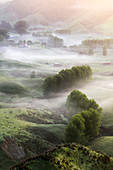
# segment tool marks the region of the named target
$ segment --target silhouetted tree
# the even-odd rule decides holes
[[[4,29],[0,29],[0,35],[4,37],[4,38],[8,38],[9,37],[8,32],[8,30]]]
[[[23,20],[18,21],[14,26],[14,29],[17,33],[22,34],[26,33],[26,31],[28,28],[29,27],[27,22]]]
[[[107,54],[107,47],[105,45],[103,48],[103,56],[106,56]]]
[[[92,48],[90,48],[88,52],[88,55],[93,55],[94,53]]]
[[[12,29],[12,25],[11,27],[10,23],[6,22],[7,21],[2,20],[2,22],[0,26],[1,29],[5,29],[10,30]]]

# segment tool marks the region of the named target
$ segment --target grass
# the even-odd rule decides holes
[[[110,127],[113,126],[113,113],[111,109],[111,112],[107,112],[107,111],[103,113],[102,120],[102,126],[106,127]]]
[[[49,111],[45,110],[27,109],[22,109],[23,105],[21,104],[27,103],[28,106],[32,107],[33,99],[37,100],[37,104],[36,108],[38,108],[38,102],[37,98],[42,98],[43,95],[41,87],[45,78],[50,75],[54,75],[64,68],[69,68],[75,65],[83,64],[83,63],[91,65],[94,73],[92,84],[88,86],[85,83],[85,86],[80,86],[80,90],[86,90],[89,98],[96,98],[97,103],[102,101],[111,97],[112,99],[112,94],[113,90],[107,86],[105,87],[100,85],[101,80],[103,83],[110,84],[107,82],[112,82],[112,77],[107,76],[103,76],[102,73],[108,72],[112,73],[112,65],[106,67],[100,64],[106,61],[113,61],[112,54],[113,56],[113,52],[108,51],[108,55],[106,58],[102,56],[102,52],[98,52],[93,56],[88,57],[80,56],[76,59],[76,54],[68,53],[62,51],[61,56],[56,57],[57,53],[59,56],[59,51],[52,49],[53,50],[49,55],[52,53],[53,57],[52,60],[47,57],[38,60],[38,53],[37,56],[37,65],[31,64],[26,64],[14,61],[0,61],[0,90],[0,140],[2,144],[4,136],[13,136],[19,145],[20,144],[24,149],[26,154],[26,158],[39,154],[45,151],[50,148],[54,145],[62,142],[65,129],[65,122],[57,115],[53,114]],[[95,149],[99,149],[101,146],[101,151],[112,154],[111,146],[112,148],[112,137],[108,136],[107,137],[103,137],[104,139],[99,138],[94,141]],[[106,127],[113,126],[113,119],[112,108],[108,107],[104,107],[104,112],[102,118],[102,126]],[[7,168],[15,163],[8,158],[6,154],[1,150],[0,157],[0,164],[5,170],[9,169]],[[50,167],[58,168],[55,163],[48,162],[42,159],[40,159],[30,165],[33,170],[40,162],[40,168],[44,169],[45,167],[52,168]],[[78,168],[81,157],[79,158],[80,155],[71,151],[72,153],[72,159],[74,159],[74,164],[66,157],[66,162],[70,162],[74,167]],[[59,160],[61,157],[65,158],[65,152],[64,155],[60,149],[59,152],[55,154],[55,159]],[[53,67],[52,64],[57,61],[63,64],[62,68]],[[91,167],[93,163],[83,163],[82,169],[87,168],[87,170],[91,164]],[[32,71],[36,71],[36,78],[32,79],[30,77]],[[77,165],[74,156],[78,156],[77,157],[78,164]],[[50,63],[48,65],[44,64],[46,60]],[[66,100],[59,97],[58,100]],[[95,80],[97,80],[98,84],[95,84]],[[108,101],[111,107],[112,103]],[[19,108],[13,108],[15,107],[21,107]],[[4,160],[2,164],[1,160]],[[39,62],[43,61],[42,63]],[[41,64],[38,66],[39,63]],[[57,102],[56,105],[57,108]]]
[[[41,136],[42,138],[51,143],[55,144],[59,144],[63,142],[64,134],[66,125],[62,124],[55,124],[57,125],[53,124],[53,125],[51,124],[47,125],[46,123],[45,125],[43,124],[39,125],[37,125],[37,127],[32,128],[29,130],[33,132],[32,133],[36,135],[37,134]]]
[[[62,137],[65,127],[65,125],[61,124],[54,124],[55,119],[57,119],[57,115],[56,118],[51,112],[43,110],[29,109],[10,108],[4,108],[6,109],[0,109],[0,140],[4,140],[2,139],[6,136],[12,136],[20,134],[25,133],[25,135],[27,135],[32,136],[30,132],[28,132],[32,126],[32,128],[36,128],[44,131],[44,129],[48,131],[49,134],[49,132],[53,133],[58,136],[60,131]]]
[[[22,94],[26,92],[28,91],[25,89],[26,88],[16,83],[12,82],[3,82],[1,83],[0,84],[0,92],[11,94]]]
[[[2,139],[7,136],[12,136],[23,133],[23,134],[31,136],[30,135],[29,133],[25,131],[26,127],[31,125],[32,126],[33,124],[29,122],[29,123],[25,121],[17,119],[16,116],[17,115],[22,113],[26,111],[27,110],[22,109],[24,110],[18,109],[13,109],[10,108],[6,109],[0,109],[0,140],[4,140]]]
[[[13,108],[4,108],[0,109],[0,145],[4,141],[4,137],[14,137],[17,143],[23,147],[26,154],[26,158],[42,153],[52,147],[56,144],[61,143],[62,141],[65,128],[65,125],[61,124],[54,124],[54,120],[55,121],[55,123],[57,118],[59,122],[58,116],[55,116],[50,112],[46,110],[27,109]],[[2,151],[1,152],[0,157],[1,161],[3,158],[4,162],[4,167],[2,163],[0,163],[1,168],[2,167],[6,170],[10,167],[9,166],[13,165],[14,163],[12,160],[8,159],[6,154]],[[39,124],[42,123],[44,124]]]
[[[91,148],[92,146],[95,150],[99,150],[107,154],[112,156],[113,158],[113,136],[103,136],[105,137],[100,137],[96,139],[91,143]]]
[[[49,151],[42,155],[32,158],[28,159],[28,160],[17,165],[11,168],[10,170],[19,170],[23,169],[38,170],[38,169],[42,170],[51,169],[52,166],[52,170],[61,169],[74,169],[79,170],[81,169],[86,170],[90,170],[94,169],[94,170],[98,169],[101,170],[105,170],[107,169],[112,170],[113,164],[113,158],[110,157],[104,154],[98,153],[89,149],[89,148],[80,145],[74,144],[70,144],[66,145],[62,145],[55,147]]]
[[[8,157],[5,152],[1,149],[1,146],[0,148],[0,170],[4,170],[4,166],[5,168],[5,170],[9,168],[9,167],[14,165],[16,163],[9,158]]]
[[[7,60],[0,60],[0,67],[4,69],[5,67],[5,69],[10,68],[14,68],[12,67],[17,68],[32,68],[33,66],[29,64],[25,64],[21,62],[16,61],[18,62],[11,60],[13,61],[9,60],[5,61]]]

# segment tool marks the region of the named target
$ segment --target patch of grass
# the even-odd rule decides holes
[[[60,124],[55,124],[57,125],[53,124],[54,125],[50,124],[50,125],[45,124],[43,125],[42,123],[41,125],[37,125],[37,127],[30,128],[29,130],[35,135],[37,135],[37,134],[41,136],[42,138],[51,143],[55,144],[59,144],[63,142],[64,134],[66,125]]]
[[[107,169],[112,170],[113,164],[113,158],[108,156],[104,154],[101,154],[91,150],[88,148],[80,145],[74,144],[64,144],[66,145],[62,145],[55,147],[43,155],[38,156],[34,158],[31,158],[11,168],[10,170],[18,170],[25,169],[36,170],[40,169],[46,170],[46,167],[43,165],[47,164],[47,168],[50,169],[52,165],[53,169],[74,169],[79,170],[81,169],[86,170],[90,170],[94,169],[97,170],[97,169],[101,170],[105,170]],[[40,160],[40,164],[39,162]]]
[[[30,94],[28,94],[34,98],[36,97],[37,98],[42,98],[43,97],[43,93],[42,86],[44,79],[40,77],[38,78],[31,79],[31,78],[20,80],[20,81],[25,87],[29,88]]]
[[[55,124],[54,123],[58,117],[55,116],[50,112],[46,110],[27,109],[11,108],[3,108],[1,109],[0,110],[0,145],[4,141],[4,137],[11,137],[11,136],[15,139],[18,144],[22,146],[24,150],[26,155],[25,159],[32,156],[36,156],[38,154],[42,153],[52,147],[53,147],[54,143],[57,144],[62,142],[62,140],[65,128],[65,125]],[[4,169],[7,170],[9,166],[13,165],[13,161],[9,160],[9,158],[7,162],[7,155],[3,152],[1,152],[0,157],[1,160],[4,159]],[[35,124],[39,122],[47,123],[51,123],[49,124]],[[25,117],[22,116],[24,115]]]
[[[23,133],[25,135],[31,136],[29,135],[31,134],[25,131],[26,127],[31,125],[32,126],[34,125],[35,127],[35,124],[33,124],[29,122],[29,123],[25,121],[17,119],[16,116],[16,115],[21,114],[27,110],[22,109],[24,110],[18,109],[12,109],[9,108],[5,109],[0,109],[0,140],[4,140],[2,139],[7,136],[12,136]]]
[[[9,158],[8,157],[5,153],[1,148],[0,146],[0,170],[4,170],[4,166],[5,168],[5,170],[7,170],[9,167],[14,165],[16,163]]]
[[[16,68],[14,67],[19,68],[24,68],[22,67],[27,68],[32,68],[33,66],[29,64],[24,63],[17,61],[18,62],[11,60],[6,60],[8,61],[4,60],[0,60],[0,67],[3,68],[11,68],[12,70],[13,67]]]
[[[18,84],[11,82],[4,82],[0,83],[0,92],[14,94],[21,94],[27,92],[27,90],[22,86]]]
[[[64,118],[62,117],[58,114],[51,113],[50,111],[41,109],[36,110],[34,109],[27,109],[29,110],[25,110],[27,111],[17,115],[17,117],[21,120],[25,120],[25,121],[34,123],[39,124],[44,124],[45,127],[45,124],[66,124],[66,121],[62,119]]]
[[[92,146],[95,150],[99,150],[106,153],[107,154],[113,156],[113,136],[106,136],[104,137],[100,137],[96,139],[91,143],[91,148]]]
[[[107,127],[113,126],[113,112],[111,111],[109,112],[104,112],[102,116],[102,126]]]

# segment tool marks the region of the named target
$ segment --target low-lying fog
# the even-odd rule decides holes
[[[109,62],[113,63],[113,59],[111,55],[106,58],[100,54],[92,56],[80,55],[79,55],[74,52],[66,51],[67,50],[48,48],[49,49],[41,48],[34,50],[36,49],[11,47],[6,47],[1,49],[2,54],[2,58],[5,60],[15,60],[21,62],[32,64],[35,64],[37,67],[37,74],[40,74],[40,72],[46,73],[46,74],[51,72],[51,73],[55,74],[61,70],[63,69],[70,68],[73,66],[85,64],[85,65],[89,65],[92,67],[93,71],[93,77],[91,81],[86,84],[76,88],[78,89],[85,93],[88,97],[96,100],[103,108],[110,107],[112,108],[113,102],[113,88],[112,65],[105,65],[102,63]],[[55,98],[49,99],[33,99],[29,100],[25,99],[19,100],[16,102],[19,107],[19,105],[23,106],[34,107],[38,108],[39,106],[42,107],[50,109],[56,108],[64,104],[68,95],[72,89],[71,90],[65,93],[58,94]],[[56,63],[61,65],[59,67],[55,66],[55,62]]]

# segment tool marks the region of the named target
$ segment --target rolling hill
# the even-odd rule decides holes
[[[38,24],[46,25],[50,25],[54,23],[62,21],[64,23],[60,26],[66,29],[70,29],[73,33],[86,33],[90,32],[110,34],[112,33],[112,29],[111,29],[113,21],[113,10],[110,4],[110,3],[106,2],[102,3],[104,2],[101,0],[97,1],[81,0],[82,1],[74,0],[61,0],[63,1],[57,0],[18,0],[14,0],[12,1],[2,5],[0,5],[0,12],[1,18],[0,16],[0,21],[5,20],[9,21],[13,24],[18,20],[23,19],[30,23],[31,25]],[[108,1],[112,4],[112,0]]]

